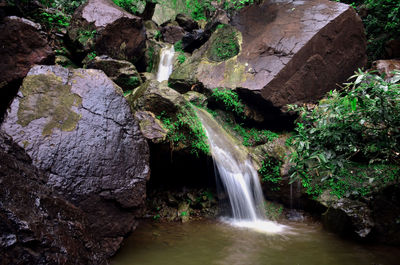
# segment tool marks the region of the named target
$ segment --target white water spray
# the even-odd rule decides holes
[[[174,50],[174,46],[172,45],[173,46],[163,48],[161,49],[160,60],[158,67],[157,76],[157,81],[161,82],[167,80],[171,74],[173,69],[173,61],[175,52]]]
[[[228,195],[233,215],[233,219],[224,218],[224,220],[237,227],[250,228],[258,231],[270,233],[282,232],[285,226],[266,220],[264,212],[264,204],[263,195],[257,172],[254,168],[247,152],[244,148],[240,148],[229,134],[223,130],[215,120],[204,110],[198,109],[197,113],[206,131],[213,159],[223,185]]]

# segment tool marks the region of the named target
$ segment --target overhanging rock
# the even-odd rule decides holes
[[[196,51],[190,59],[175,70],[171,77],[170,82],[181,90],[188,90],[196,84],[207,88],[224,87],[236,89],[251,100],[259,105],[272,106],[285,111],[286,104],[292,104],[317,101],[328,91],[336,88],[338,84],[344,82],[356,69],[365,65],[366,61],[366,40],[362,22],[353,8],[345,4],[324,0],[295,1],[283,0],[268,0],[259,5],[253,5],[243,9],[236,15],[232,19],[231,25],[238,30],[237,37],[240,47],[240,53],[222,62],[213,61],[209,56],[213,46],[218,38],[212,37],[203,47]],[[219,28],[214,34],[218,34]]]

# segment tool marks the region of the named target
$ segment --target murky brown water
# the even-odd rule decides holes
[[[291,229],[282,234],[265,234],[248,230],[243,230],[215,221],[202,221],[185,224],[174,223],[170,224],[165,224],[150,222],[142,222],[112,261],[112,265],[206,265],[210,264],[221,265],[396,265],[400,264],[400,248],[362,245],[340,239],[335,235],[324,231],[320,225],[295,223],[290,225]]]

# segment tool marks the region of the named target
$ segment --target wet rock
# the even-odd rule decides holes
[[[7,118],[2,125],[1,129],[12,136],[18,145],[24,147],[33,160],[33,164],[49,174],[47,184],[86,213],[90,224],[105,252],[111,255],[115,252],[122,240],[124,235],[132,230],[136,224],[135,218],[142,209],[144,203],[146,182],[149,176],[148,146],[139,129],[138,123],[133,117],[128,105],[122,94],[122,90],[111,81],[102,71],[79,69],[71,70],[56,66],[35,66],[30,71],[24,81],[19,93],[19,97],[13,102]]]
[[[142,81],[140,75],[133,64],[127,61],[120,60],[116,60],[104,55],[96,57],[92,60],[87,63],[87,68],[98,69],[103,71],[107,76],[124,90],[124,91],[131,90],[137,87],[142,84]]]
[[[189,102],[198,106],[200,106],[205,107],[207,104],[207,97],[204,95],[195,91],[189,91],[183,95],[185,99]]]
[[[175,20],[179,25],[181,27],[185,30],[185,31],[190,32],[196,29],[199,29],[199,26],[197,22],[192,19],[188,16],[184,14],[181,13],[176,15]]]
[[[168,21],[170,21],[174,19],[178,13],[179,11],[172,5],[173,1],[167,1],[162,3],[156,4],[154,13],[152,19],[153,21],[159,25],[161,25]],[[184,6],[186,5],[185,0],[177,0],[181,2],[176,4]]]
[[[142,133],[145,138],[153,143],[160,143],[165,141],[166,140],[167,132],[164,128],[161,122],[157,119],[153,113],[146,111],[136,111],[135,113],[135,117],[139,122],[140,129]]]
[[[395,70],[400,71],[400,60],[396,60],[392,59],[394,60],[378,60],[373,62],[372,65],[372,69],[370,70],[377,70],[380,75],[384,75],[386,80],[389,80],[394,76],[393,71]]]
[[[327,211],[322,216],[322,220],[325,228],[339,234],[346,236],[350,236],[354,233],[361,238],[366,238],[370,233],[375,224],[371,216],[371,212],[367,204],[359,201],[356,201],[345,198],[338,199],[335,195],[329,195],[329,191],[325,191],[318,199],[320,203],[327,207]]]
[[[0,23],[0,110],[0,121],[8,105],[16,94],[21,81],[26,75],[31,67],[35,64],[50,64],[54,62],[54,54],[47,41],[45,33],[41,32],[41,26],[26,19],[13,16],[4,18]]]
[[[164,83],[160,83],[154,80],[147,81],[126,98],[127,99],[131,107],[135,110],[139,109],[149,111],[157,115],[163,113],[167,115],[171,115],[176,114],[180,107],[187,103],[181,94],[170,88]]]
[[[157,35],[159,35],[161,33],[159,28],[155,22],[150,20],[148,20],[144,22],[144,27],[145,25],[146,31],[147,39],[152,39],[158,37]]]
[[[373,195],[373,200],[369,203],[375,225],[371,233],[371,237],[373,241],[387,244],[396,245],[400,245],[400,184],[390,184]]]
[[[190,32],[186,32],[182,38],[182,49],[186,52],[192,53],[195,49],[197,49],[202,46],[201,45],[205,43],[208,38],[205,41],[206,36],[204,32],[204,30],[200,29]]]
[[[46,186],[48,175],[34,167],[30,158],[21,147],[12,142],[10,138],[0,131],[0,251],[1,259],[0,264],[107,264],[104,255],[88,227],[88,222],[83,211],[56,194],[52,189]]]
[[[183,202],[181,202],[178,207],[178,215],[180,218],[182,223],[185,223],[189,221],[190,217],[190,207],[189,203]]]
[[[71,25],[68,30],[68,34],[71,40],[81,49],[86,53],[94,48],[97,54],[102,55],[107,55],[115,59],[126,60],[136,63],[140,60],[144,53],[146,36],[145,29],[141,18],[135,16],[125,11],[121,8],[117,6],[110,0],[90,0],[76,10],[71,21]]]
[[[192,85],[200,85],[210,89],[217,87],[237,88],[239,92],[249,101],[256,102],[260,108],[276,108],[284,112],[286,104],[291,104],[315,101],[320,98],[328,91],[336,87],[336,84],[345,81],[358,67],[362,67],[366,62],[365,48],[366,42],[362,23],[352,7],[339,3],[323,0],[301,1],[275,1],[271,0],[244,8],[233,17],[231,24],[237,31],[236,38],[240,48],[239,54],[225,58],[221,61],[215,61],[210,55],[213,44],[218,44],[218,36],[222,28],[217,29],[211,38],[186,61],[172,73],[170,80],[172,86],[180,90],[189,90]]]
[[[173,44],[180,40],[181,40],[185,33],[184,29],[177,25],[169,24],[167,25],[162,27],[161,30],[163,40],[168,43]]]
[[[387,54],[389,58],[400,58],[400,39],[395,39],[387,42],[385,48]]]

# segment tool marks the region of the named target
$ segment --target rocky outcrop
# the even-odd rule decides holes
[[[35,64],[49,64],[54,62],[54,54],[51,48],[48,44],[45,34],[41,30],[41,26],[27,19],[16,17],[5,17],[0,24],[0,110],[0,121],[9,103],[16,94],[18,88],[22,80],[26,75],[31,67]]]
[[[185,33],[185,30],[178,25],[172,24],[174,23],[169,23],[161,28],[161,31],[164,42],[165,42],[173,44],[180,40],[181,40]]]
[[[351,236],[361,240],[396,245],[400,245],[400,222],[399,224],[400,208],[399,206],[400,198],[399,194],[400,190],[398,183],[389,183],[384,187],[375,187],[376,191],[361,199],[343,198],[338,198],[329,194],[329,190],[325,192],[318,198],[318,202],[328,209],[322,214],[322,220],[325,228],[329,230],[348,237]]]
[[[68,33],[69,37],[73,40],[75,44],[79,46],[86,52],[94,49],[98,55],[107,55],[115,59],[126,60],[131,61],[135,63],[140,60],[144,52],[146,36],[145,29],[141,18],[135,16],[125,11],[121,8],[117,6],[110,0],[90,0],[78,8],[74,13]]]
[[[353,235],[362,238],[368,237],[374,225],[373,219],[371,217],[371,211],[366,203],[345,198],[338,199],[335,195],[330,195],[329,191],[325,191],[317,200],[328,209],[326,211],[322,216],[322,220],[325,228],[329,230],[345,236],[351,236]]]
[[[160,83],[154,80],[147,81],[141,86],[128,96],[127,99],[133,111],[138,110],[142,110],[149,111],[157,115],[164,113],[168,115],[172,115],[177,113],[181,107],[183,107],[187,102],[181,94],[174,90],[170,88],[164,83]]]
[[[181,13],[176,15],[175,20],[181,28],[182,27],[185,31],[190,32],[194,30],[199,29],[199,26],[197,22],[192,19],[188,16],[184,14]]]
[[[194,53],[192,57],[187,60],[171,74],[170,83],[180,89],[189,90],[193,84],[200,84],[207,88],[223,87],[237,88],[243,97],[257,103],[261,108],[272,107],[284,110],[286,105],[314,101],[320,98],[328,91],[335,88],[337,83],[345,81],[358,67],[362,67],[366,62],[365,48],[366,42],[362,23],[352,7],[343,4],[325,0],[299,1],[276,1],[268,0],[258,5],[253,5],[242,9],[232,19],[231,25],[238,31],[232,38],[232,45],[221,43],[219,36],[225,27],[219,28],[205,45]],[[239,54],[232,53],[224,58],[224,52],[219,52],[222,57],[223,61],[219,61],[209,55],[218,47],[231,47],[236,41],[240,48]]]
[[[48,179],[47,175],[32,165],[30,157],[25,153],[23,149],[14,143],[4,133],[0,131],[0,251],[1,258],[0,264],[78,264],[105,264],[104,258],[88,227],[84,212],[62,198],[45,185]]]
[[[102,56],[97,56],[92,60],[87,63],[87,68],[99,69],[103,71],[107,76],[124,90],[124,91],[131,90],[139,86],[142,82],[141,78],[135,66],[131,63],[127,61],[120,60],[116,60],[104,55]]]
[[[379,74],[384,76],[387,80],[392,78],[394,75],[393,73],[395,70],[400,71],[400,60],[396,60],[392,59],[394,60],[378,60],[373,62],[372,65],[372,69],[370,70],[374,70],[378,71]]]
[[[89,222],[105,253],[113,254],[126,234],[136,226],[135,218],[141,210],[145,199],[146,182],[149,176],[148,146],[139,129],[138,122],[134,119],[127,103],[122,95],[122,90],[111,81],[102,71],[81,69],[71,70],[56,66],[35,66],[30,71],[24,81],[17,98],[13,102],[7,117],[0,128],[13,137],[17,144],[24,147],[32,158],[33,164],[49,174],[47,184],[87,214]]]

